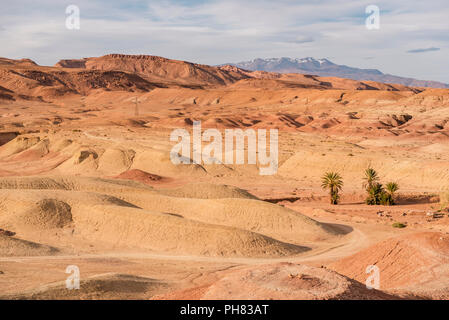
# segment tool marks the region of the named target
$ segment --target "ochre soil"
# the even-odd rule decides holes
[[[440,193],[449,186],[449,90],[417,88],[333,78],[253,72],[230,67],[217,68],[158,58],[113,55],[79,61],[62,61],[54,67],[40,67],[28,60],[0,60],[0,299],[421,299],[448,299],[449,293],[449,220],[447,211],[441,210]],[[259,165],[204,164],[174,165],[170,160],[170,133],[177,128],[191,129],[195,120],[201,121],[202,129],[279,129],[279,167],[275,175],[259,176]],[[364,203],[366,195],[362,186],[364,170],[370,166],[377,170],[382,183],[393,181],[399,183],[395,206],[369,206]],[[327,171],[339,171],[344,181],[340,205],[330,205],[327,191],[321,189],[321,177]],[[71,265],[80,267],[81,290],[66,290],[66,268]],[[365,285],[369,265],[379,266],[380,290],[368,290]],[[395,222],[403,223],[406,228],[393,228]]]

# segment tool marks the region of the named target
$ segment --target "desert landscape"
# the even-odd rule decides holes
[[[245,70],[233,65],[211,66],[147,55],[108,54],[100,57],[61,60],[53,66],[42,66],[29,59],[0,59],[0,299],[314,299],[449,299],[449,90],[303,74]],[[176,143],[170,140],[171,131],[181,128],[191,131],[194,121],[201,121],[202,129],[278,130],[278,169],[274,175],[259,175],[260,164],[173,164],[169,152]],[[394,205],[367,203],[370,188],[366,184],[366,169],[375,169],[374,183],[396,184],[391,193]],[[326,173],[337,173],[343,184],[333,205],[323,180]],[[68,266],[79,267],[81,287],[77,290],[67,290]],[[368,266],[377,266],[380,275],[378,287],[367,288]]]

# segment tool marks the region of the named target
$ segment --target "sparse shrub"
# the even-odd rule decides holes
[[[440,193],[440,210],[449,210],[449,186]]]
[[[396,222],[392,224],[392,227],[397,228],[405,228],[406,226],[407,225],[399,222]]]

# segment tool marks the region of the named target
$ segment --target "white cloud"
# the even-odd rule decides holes
[[[72,3],[81,9],[81,31],[65,29],[65,2],[45,0],[37,2],[29,0],[17,0],[0,13],[0,38],[2,43],[0,55],[13,58],[29,57],[43,64],[53,64],[61,58],[92,56],[115,52],[154,54],[179,59],[211,64],[242,61],[259,57],[276,57],[287,56],[296,57],[313,56],[318,58],[332,55],[335,62],[359,67],[376,68],[388,73],[449,82],[447,52],[449,45],[448,26],[449,7],[444,0],[421,1],[417,0],[375,1],[381,10],[380,30],[367,30],[364,25],[365,17],[365,7],[372,1],[322,0],[309,1],[285,0],[276,1],[262,0],[245,2],[234,0],[194,1],[173,1],[163,0],[99,1],[77,0]],[[407,49],[438,47],[440,51],[427,53],[433,57],[423,65],[421,55],[406,54]]]

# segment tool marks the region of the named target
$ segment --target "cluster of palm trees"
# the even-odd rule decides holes
[[[399,187],[396,182],[392,182],[386,183],[385,187],[378,181],[380,180],[376,171],[372,168],[365,169],[364,186],[369,196],[365,199],[367,205],[394,205],[394,194],[398,191]]]
[[[372,168],[367,168],[365,171],[364,182],[363,186],[367,193],[366,204],[371,205],[395,205],[394,196],[399,189],[397,182],[390,182],[385,185],[385,187],[379,182],[380,180],[376,171]],[[326,172],[322,178],[322,189],[329,189],[330,201],[332,205],[338,204],[340,197],[340,192],[343,186],[343,180],[341,176],[338,172]]]

